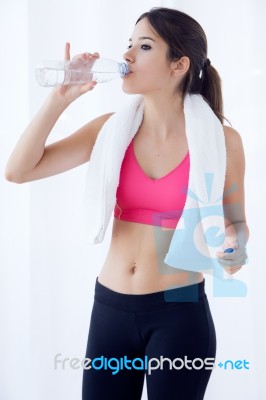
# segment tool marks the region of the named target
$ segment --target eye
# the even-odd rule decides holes
[[[141,49],[144,50],[150,50],[151,48],[152,47],[146,44],[142,44],[144,45],[141,45]],[[128,49],[132,48],[132,45],[128,45],[127,48]]]
[[[144,50],[150,50],[151,48],[151,46],[144,44],[142,46],[141,44],[141,49]]]

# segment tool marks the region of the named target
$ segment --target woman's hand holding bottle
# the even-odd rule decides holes
[[[52,96],[56,95],[63,99],[66,101],[66,105],[68,105],[82,95],[89,91],[93,89],[97,83],[96,81],[92,81],[86,84],[68,85],[64,85],[56,86],[52,91]],[[84,62],[96,60],[99,58],[99,53],[95,52],[94,54],[86,52],[77,55],[72,58],[74,60],[80,60]],[[70,44],[68,41],[65,45],[65,53],[64,60],[70,60]]]

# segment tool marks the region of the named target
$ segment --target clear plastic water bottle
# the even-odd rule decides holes
[[[68,85],[85,84],[91,81],[101,82],[100,83],[109,81],[115,78],[124,76],[129,73],[129,66],[124,62],[118,62],[104,58],[97,58],[99,59],[79,60],[47,61],[42,62],[36,69],[36,77],[38,82],[41,86],[48,87],[63,85]]]

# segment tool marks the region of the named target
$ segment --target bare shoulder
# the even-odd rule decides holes
[[[236,151],[244,147],[243,146],[243,145],[241,136],[239,132],[233,128],[225,125],[223,127],[225,137],[225,141],[226,147],[228,151]]]
[[[242,139],[240,133],[236,130],[231,127],[227,126],[223,126],[225,138],[225,142],[227,155],[227,164],[229,168],[229,166],[233,166],[236,168],[244,170],[245,159],[244,150]]]

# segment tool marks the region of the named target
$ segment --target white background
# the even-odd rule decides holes
[[[266,3],[262,0],[223,1],[199,0],[160,1],[86,0],[64,1],[0,0],[1,29],[0,150],[0,275],[0,398],[4,400],[68,400],[81,399],[82,369],[54,370],[54,355],[61,352],[63,357],[84,357],[95,281],[106,255],[110,240],[111,222],[103,244],[92,246],[80,241],[80,212],[86,169],[85,165],[61,175],[31,183],[17,185],[4,180],[4,168],[11,151],[26,125],[42,104],[49,90],[38,86],[34,74],[35,65],[42,59],[62,59],[65,41],[71,41],[72,55],[84,51],[99,51],[102,56],[121,60],[137,18],[143,12],[160,5],[177,8],[188,13],[199,21],[207,34],[209,45],[209,58],[222,76],[226,117],[241,134],[246,153],[246,212],[251,234],[249,244],[249,264],[235,277],[247,284],[248,294],[243,298],[219,298],[213,296],[212,283],[207,276],[207,291],[216,327],[218,344],[217,360],[246,360],[250,362],[250,370],[225,370],[217,368],[213,371],[205,398],[209,400],[236,399],[265,400],[264,382],[265,338],[265,258],[264,254],[265,196],[265,139],[264,116],[266,108],[265,95],[265,27]],[[119,80],[96,86],[94,91],[79,99],[62,115],[48,141],[54,141],[66,136],[91,119],[103,113],[119,109],[125,96]],[[148,398],[144,389],[143,400]]]

